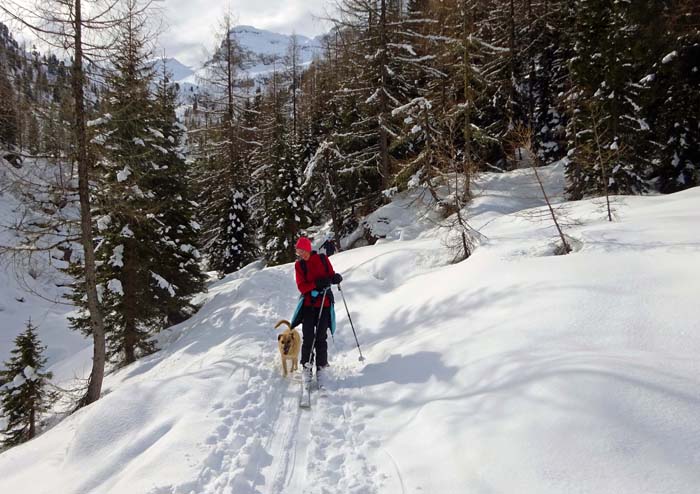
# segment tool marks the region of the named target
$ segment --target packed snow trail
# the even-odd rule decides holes
[[[277,352],[273,349],[261,349],[259,357],[247,365],[240,365],[231,374],[232,381],[240,383],[230,390],[231,398],[213,403],[209,414],[221,422],[199,447],[205,452],[196,480],[152,489],[148,494],[168,494],[189,493],[278,494],[300,492],[307,494],[324,494],[338,491],[353,494],[375,494],[381,484],[375,474],[376,469],[369,465],[365,454],[375,443],[359,436],[365,427],[354,420],[352,415],[351,392],[342,388],[346,373],[342,364],[337,365],[331,373],[335,385],[323,396],[314,391],[312,407],[306,410],[300,408],[298,402],[299,372],[285,378],[280,375]]]

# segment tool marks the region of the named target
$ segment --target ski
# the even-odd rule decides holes
[[[301,390],[299,406],[302,408],[311,408],[311,396],[312,380],[310,376],[306,377],[302,373]],[[305,368],[302,372],[303,373],[308,371]]]
[[[302,383],[301,388],[301,392],[299,406],[302,408],[310,408],[311,404],[311,391],[310,387]]]

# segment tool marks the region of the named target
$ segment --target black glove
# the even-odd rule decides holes
[[[339,273],[335,273],[331,279],[332,284],[338,284],[342,282],[343,278]]]
[[[318,291],[322,291],[326,289],[330,286],[330,280],[327,278],[320,278],[316,280],[315,284]]]

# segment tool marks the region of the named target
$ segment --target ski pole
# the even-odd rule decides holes
[[[341,294],[348,317],[356,342],[359,353],[359,361],[364,361],[365,359],[362,354],[360,346],[354,326],[351,318],[345,298],[340,284],[338,284],[338,288]]]
[[[314,336],[312,340],[311,351],[309,362],[308,361],[309,368],[312,368],[315,363],[315,342],[319,325],[321,320],[323,310],[327,291],[329,288],[323,290],[323,295],[319,312],[319,315],[316,326],[314,328]]]

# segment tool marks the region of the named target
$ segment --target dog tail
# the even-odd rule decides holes
[[[291,324],[289,321],[285,320],[281,320],[275,325],[275,329],[279,328],[280,326],[285,325],[290,329],[291,329]]]

